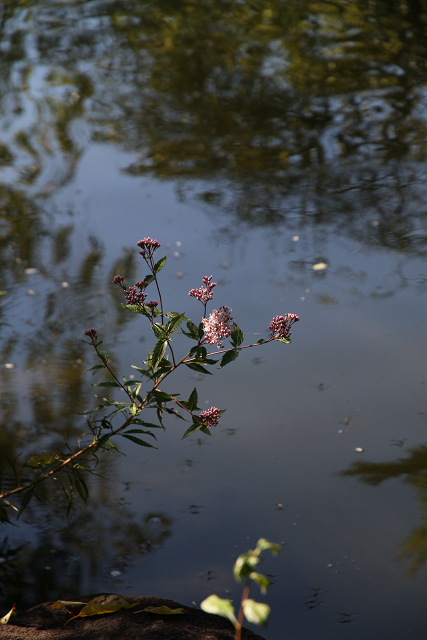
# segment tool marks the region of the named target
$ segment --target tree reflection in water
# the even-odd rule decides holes
[[[424,216],[426,137],[424,84],[427,77],[426,2],[369,2],[365,0],[326,2],[264,0],[258,3],[202,0],[196,8],[191,0],[160,0],[145,5],[135,0],[108,2],[14,2],[4,5],[2,24],[4,50],[0,65],[1,115],[6,125],[0,156],[3,167],[9,167],[15,198],[30,197],[45,200],[74,175],[83,151],[90,141],[119,145],[138,154],[139,159],[127,168],[131,175],[147,174],[162,179],[204,179],[213,183],[200,197],[244,224],[269,225],[297,216],[301,224],[328,223],[334,230],[351,235],[364,242],[414,254],[425,250],[426,237],[419,225]]]
[[[372,486],[377,486],[386,480],[394,478],[402,478],[404,482],[414,487],[421,511],[422,519],[421,527],[416,527],[401,546],[401,551],[397,557],[399,560],[410,558],[408,573],[414,575],[427,559],[427,445],[420,445],[408,450],[407,456],[388,462],[377,462],[360,461],[354,462],[338,475],[349,477],[356,477],[361,481]]]
[[[23,608],[52,599],[72,599],[93,591],[103,580],[120,589],[121,577],[143,555],[155,553],[172,534],[173,519],[161,512],[149,512],[141,516],[133,513],[122,496],[118,496],[111,479],[115,471],[108,462],[109,483],[100,478],[91,482],[91,499],[90,508],[75,502],[76,508],[67,519],[60,501],[56,500],[54,495],[49,495],[50,504],[29,506],[23,516],[24,525],[30,525],[38,531],[33,542],[16,543],[17,536],[9,529],[0,537],[0,607],[13,601]],[[102,467],[107,465],[101,463],[98,470],[102,475]]]

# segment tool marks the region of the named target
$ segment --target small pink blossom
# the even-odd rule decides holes
[[[285,314],[285,316],[276,316],[271,322],[269,326],[271,333],[271,338],[275,339],[280,338],[289,338],[291,334],[290,329],[293,323],[300,320],[299,316],[295,314]]]
[[[137,247],[138,245],[141,249],[140,253],[145,259],[146,255],[151,258],[155,251],[155,250],[161,246],[159,242],[148,237],[137,242]]]
[[[123,288],[124,286],[123,284],[124,280],[124,276],[118,275],[117,275],[113,278],[112,283],[119,285]]]
[[[92,343],[95,343],[98,337],[97,334],[97,329],[95,328],[90,328],[92,329],[87,329],[84,333],[84,335],[88,336],[91,339]]]
[[[204,318],[202,319],[206,342],[210,344],[215,344],[221,348],[222,346],[221,339],[230,337],[235,325],[232,322],[231,309],[225,306],[221,306],[210,314],[208,319]]]
[[[220,416],[220,411],[216,407],[212,407],[208,410],[202,411],[199,416],[202,420],[204,426],[206,426],[210,428],[218,425],[219,420]]]
[[[203,276],[203,282],[205,286],[197,289],[193,289],[189,291],[189,295],[193,297],[202,302],[206,306],[207,302],[215,297],[213,296],[212,290],[218,283],[211,283],[212,277],[214,276]]]

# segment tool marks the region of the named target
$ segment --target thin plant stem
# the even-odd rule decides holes
[[[244,613],[243,606],[243,602],[248,599],[251,581],[248,578],[243,590],[241,602],[238,616],[237,621],[235,625],[235,640],[241,640],[241,630],[243,625]]]

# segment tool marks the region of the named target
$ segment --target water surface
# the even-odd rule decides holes
[[[15,528],[1,525],[0,564],[2,608],[102,591],[158,595],[196,606],[210,593],[240,599],[231,571],[235,558],[263,537],[284,544],[279,556],[260,565],[274,583],[265,598],[254,587],[251,595],[272,605],[272,618],[264,636],[270,640],[343,637],[354,638],[424,637],[426,468],[425,338],[426,248],[426,8],[423,2],[216,2],[50,2],[7,2],[0,11],[0,256],[1,322],[1,402],[0,448],[12,460],[73,443],[86,426],[80,413],[96,402],[89,369],[96,361],[81,340],[85,328],[96,326],[117,370],[129,376],[152,345],[150,326],[121,308],[120,292],[110,282],[117,272],[134,282],[146,274],[135,243],[144,236],[157,238],[169,260],[160,277],[166,306],[200,320],[202,307],[187,295],[208,274],[217,282],[214,305],[227,304],[250,342],[266,337],[271,317],[288,312],[299,314],[290,345],[272,344],[243,352],[236,362],[210,376],[178,374],[169,390],[188,395],[197,384],[201,406],[228,408],[212,437],[194,436],[181,442],[182,422],[171,418],[158,437],[158,451],[120,443],[123,455],[103,456],[87,508],[77,501],[68,518],[58,492],[49,505],[32,501]],[[177,351],[186,347],[185,338],[176,340]],[[3,457],[2,474],[10,472]]]

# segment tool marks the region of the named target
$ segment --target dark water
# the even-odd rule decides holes
[[[87,370],[96,362],[81,340],[84,329],[96,325],[117,369],[128,377],[153,345],[148,324],[121,309],[121,299],[110,280],[117,272],[136,280],[146,274],[135,243],[144,236],[156,237],[169,259],[161,280],[166,307],[200,320],[201,308],[187,293],[208,273],[218,282],[214,305],[227,304],[251,343],[267,335],[271,317],[287,312],[300,314],[290,345],[272,344],[243,353],[236,362],[211,376],[178,374],[172,386],[184,396],[197,384],[201,406],[228,408],[213,436],[180,440],[184,427],[174,418],[158,437],[158,451],[120,443],[123,454],[102,457],[87,508],[77,500],[67,519],[60,493],[45,496],[51,504],[32,501],[15,527],[0,525],[0,610],[105,590],[128,594],[153,594],[197,605],[210,593],[240,599],[231,571],[234,559],[262,537],[284,544],[279,556],[260,565],[274,583],[265,598],[253,587],[251,595],[272,605],[272,618],[264,636],[270,640],[317,638],[424,638],[427,543],[426,270],[427,2],[218,1],[38,2],[11,0],[0,5],[0,261],[1,367],[0,466],[6,482],[11,482],[5,456],[19,461],[74,441],[86,429],[81,413],[96,401]]]

